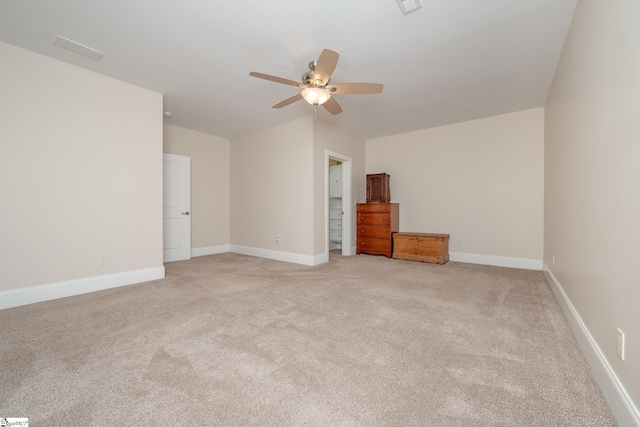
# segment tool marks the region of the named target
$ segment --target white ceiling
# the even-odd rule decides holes
[[[544,106],[577,0],[422,0],[423,8],[404,16],[395,0],[270,0],[225,1],[185,0],[0,0],[0,40],[164,94],[165,109],[172,113],[169,123],[230,139],[313,114],[313,107],[302,100],[278,110],[270,107],[296,94],[297,88],[251,77],[252,70],[297,81],[325,47],[341,54],[331,83],[367,82],[385,84],[382,95],[335,95],[344,112],[334,117],[320,106],[317,116],[364,139],[369,139],[537,107]],[[52,44],[57,34],[105,53],[98,63]]]

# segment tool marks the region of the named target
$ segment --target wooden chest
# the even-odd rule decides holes
[[[366,199],[367,203],[383,202],[384,203],[390,202],[391,199],[390,194],[389,175],[385,173],[381,173],[377,174],[366,174]]]
[[[363,253],[383,255],[391,259],[393,252],[393,233],[399,232],[399,205],[396,203],[358,203],[357,208],[357,254]]]
[[[394,234],[394,247],[393,258],[398,259],[440,264],[444,264],[449,261],[449,234],[443,234],[413,233],[404,232]]]

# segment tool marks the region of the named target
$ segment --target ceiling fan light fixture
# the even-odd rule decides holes
[[[330,99],[331,95],[329,90],[327,89],[316,87],[309,87],[302,90],[301,94],[305,101],[312,105],[321,105]]]
[[[272,108],[281,108],[303,99],[308,103],[314,106],[314,115],[318,105],[322,105],[330,114],[335,115],[341,113],[342,109],[332,94],[373,94],[382,93],[383,84],[367,83],[333,83],[329,85],[334,70],[338,61],[339,54],[328,49],[324,49],[317,61],[312,61],[309,65],[310,70],[302,75],[302,84],[288,79],[252,71],[249,75],[255,77],[299,88],[297,94],[273,106]]]

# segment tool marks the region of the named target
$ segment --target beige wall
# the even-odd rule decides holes
[[[152,268],[162,268],[162,95],[146,90],[0,42],[0,181],[2,185],[2,206],[0,213],[0,291]],[[98,265],[100,255],[108,255],[108,265]]]
[[[331,151],[352,159],[353,178],[352,182],[353,200],[364,194],[364,140],[359,139],[338,128],[320,120],[314,130],[312,116],[268,129],[231,141],[231,250],[277,259],[311,265],[323,262],[327,247],[326,227],[327,211],[325,187],[328,181],[326,166],[326,150]],[[350,220],[355,227],[355,215]],[[281,238],[280,245],[276,241],[276,236]],[[355,230],[352,244],[355,248]]]
[[[230,145],[229,140],[171,125],[165,123],[164,130],[164,153],[187,156],[191,158],[191,244],[193,249],[203,249],[221,246],[228,246],[230,242]]]
[[[354,249],[356,245],[355,220],[355,203],[365,197],[365,141],[354,136],[326,122],[319,120],[313,135],[314,147],[314,183],[313,187],[314,199],[314,205],[313,209],[314,215],[314,254],[318,255],[326,253],[328,243],[325,231],[328,213],[326,205],[326,196],[325,187],[328,181],[328,172],[326,168],[326,150],[339,154],[351,159],[351,180],[352,196],[351,200],[343,199],[343,203],[350,203],[353,208],[351,217],[342,219],[351,223],[350,244]]]
[[[313,127],[312,118],[308,117],[248,135],[231,141],[231,236],[232,250],[236,250],[240,247],[256,250],[263,256],[275,255],[267,251],[306,256],[310,258],[313,254]],[[281,238],[281,244],[276,244],[276,236]]]
[[[400,231],[406,231],[450,234],[450,252],[460,254],[476,254],[472,257],[457,256],[463,260],[510,265],[511,257],[523,261],[515,266],[541,267],[543,247],[543,182],[544,110],[540,108],[366,141],[366,173],[390,173],[391,199],[400,204]]]
[[[591,334],[590,346],[596,346],[604,364],[613,371],[637,406],[640,401],[640,273],[637,266],[640,244],[640,27],[640,1],[605,1],[585,0],[579,1],[546,107],[545,152],[545,263],[565,293],[582,323],[584,335]],[[627,338],[626,359],[623,363],[617,355],[616,328],[622,328]]]

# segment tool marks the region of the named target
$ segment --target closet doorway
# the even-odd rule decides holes
[[[351,159],[348,157],[335,152],[327,151],[326,156],[326,165],[327,191],[326,206],[327,210],[326,219],[326,236],[327,260],[329,250],[341,250],[342,255],[352,255],[355,253],[351,245],[351,235],[352,211],[350,202],[351,198]]]

